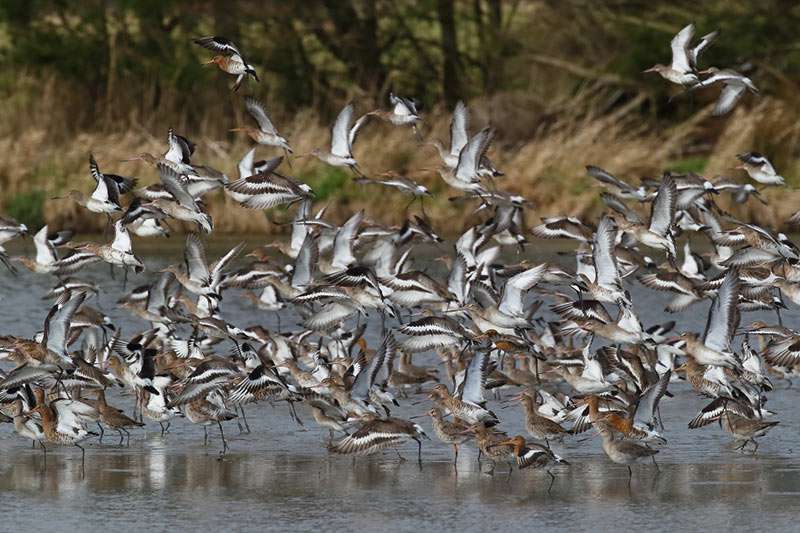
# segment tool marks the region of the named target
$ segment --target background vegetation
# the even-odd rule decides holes
[[[360,113],[385,105],[388,92],[414,96],[424,102],[424,136],[447,139],[450,111],[459,97],[471,104],[473,132],[488,122],[500,131],[491,155],[506,176],[497,186],[526,195],[537,203],[536,217],[555,213],[594,214],[601,208],[582,167],[594,163],[632,182],[668,170],[701,172],[706,176],[731,175],[737,153],[750,150],[764,151],[791,185],[800,185],[800,3],[774,0],[647,1],[395,0],[307,0],[294,2],[166,0],[31,0],[0,3],[0,170],[0,198],[3,210],[35,226],[45,220],[56,226],[88,230],[102,229],[103,217],[90,218],[66,201],[48,199],[71,188],[92,189],[87,157],[93,152],[104,170],[138,177],[143,185],[158,180],[153,168],[119,161],[145,151],[163,153],[169,126],[198,142],[196,161],[218,167],[235,179],[235,162],[250,148],[250,141],[227,130],[250,120],[244,109],[242,92],[262,99],[282,132],[300,154],[327,143],[329,123],[344,103],[354,100]],[[747,95],[729,117],[709,117],[719,87],[684,93],[655,75],[640,72],[658,62],[670,62],[669,40],[681,27],[694,20],[698,36],[720,27],[723,35],[701,59],[702,66],[731,67],[751,77],[761,90],[760,100]],[[438,196],[425,210],[436,221],[466,221],[472,206],[447,202],[454,193],[436,175],[416,171],[438,162],[434,148],[417,146],[410,131],[375,121],[368,125],[355,148],[356,157],[371,174],[394,168],[427,185]],[[388,223],[402,221],[402,209],[386,214],[387,197],[404,206],[405,198],[361,188],[340,171],[298,158],[287,171],[336,201],[331,212],[335,218],[362,206]],[[227,90],[233,79],[213,66],[201,66],[212,54],[190,42],[195,36],[225,35],[239,44],[263,79],[235,94]],[[221,192],[209,194],[210,211],[220,232],[281,231],[263,218],[231,205]],[[784,189],[764,193],[772,207],[747,214],[764,223],[777,226],[800,206]],[[261,147],[257,157],[281,155]]]

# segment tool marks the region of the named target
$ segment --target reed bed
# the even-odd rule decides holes
[[[551,108],[530,104],[517,93],[471,103],[473,133],[488,122],[500,131],[489,154],[506,176],[495,183],[499,189],[524,195],[537,206],[528,215],[530,224],[536,217],[562,213],[592,217],[604,208],[584,165],[597,165],[634,184],[643,176],[656,177],[666,170],[694,170],[707,177],[734,175],[745,181],[744,173],[730,170],[740,152],[759,149],[769,155],[791,185],[800,171],[800,127],[794,119],[800,111],[800,96],[776,95],[742,103],[727,118],[710,118],[714,94],[697,96],[697,110],[681,122],[665,124],[646,112],[651,98],[644,92],[627,92],[623,101],[608,105],[597,105],[611,96],[610,89],[579,91],[571,100],[555,103]],[[227,130],[251,120],[244,111],[241,95],[225,95],[223,103],[201,98],[190,101],[176,93],[144,89],[127,95],[132,99],[121,117],[119,94],[112,103],[101,98],[93,104],[55,77],[43,80],[21,74],[9,99],[0,108],[0,181],[4,211],[12,214],[29,213],[31,202],[43,201],[43,219],[54,229],[73,229],[84,232],[101,232],[106,220],[77,208],[71,201],[50,199],[73,188],[89,191],[95,186],[88,171],[88,154],[94,154],[103,171],[138,177],[141,186],[157,182],[157,171],[141,162],[121,163],[142,152],[163,153],[169,126],[198,143],[194,160],[220,169],[232,179],[237,178],[236,163],[253,146],[248,137]],[[420,171],[441,163],[434,147],[417,145],[410,129],[373,120],[364,128],[354,150],[357,159],[370,176],[393,168],[426,185],[437,197],[426,201],[425,210],[436,228],[453,235],[467,226],[476,202],[451,202],[448,198],[460,195],[445,185],[435,172]],[[339,222],[359,209],[386,224],[399,224],[409,215],[420,213],[418,204],[403,212],[409,198],[393,191],[354,183],[349,172],[328,167],[311,158],[292,157],[290,169],[285,162],[280,171],[309,183],[320,195],[320,203],[331,200],[328,218]],[[292,213],[278,207],[263,216],[235,205],[221,190],[205,197],[218,234],[275,234],[287,231],[273,222],[288,220]],[[343,98],[323,114],[306,109],[291,114],[269,108],[281,133],[288,138],[298,155],[329,143],[329,126]],[[785,190],[764,191],[770,210],[750,202],[741,214],[757,223],[778,228],[799,206]],[[441,106],[425,111],[424,137],[449,140],[450,111]],[[366,112],[381,103],[356,99],[358,112]],[[259,147],[257,159],[282,155],[275,149]],[[33,199],[20,194],[37,190]],[[114,113],[105,111],[114,104]]]

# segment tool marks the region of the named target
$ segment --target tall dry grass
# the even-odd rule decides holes
[[[745,101],[726,118],[710,118],[713,102],[708,101],[686,120],[676,124],[662,125],[644,111],[649,102],[645,93],[633,93],[624,104],[597,105],[598,93],[588,90],[547,110],[538,105],[533,113],[518,96],[471,102],[473,132],[489,122],[500,131],[490,155],[507,176],[497,181],[498,188],[526,196],[536,204],[533,217],[562,213],[592,217],[603,209],[592,179],[585,174],[585,164],[597,165],[635,184],[643,176],[658,176],[667,168],[678,168],[690,154],[706,177],[731,174],[737,152],[759,149],[775,156],[779,169],[791,184],[799,172],[800,127],[795,119],[800,109],[798,96],[766,97],[759,101]],[[138,177],[141,186],[157,182],[157,172],[144,164],[120,162],[142,152],[163,153],[169,126],[197,142],[195,161],[218,168],[235,180],[237,160],[253,146],[247,137],[227,131],[250,119],[244,111],[240,95],[224,95],[236,104],[232,115],[210,101],[182,102],[181,95],[162,90],[158,97],[145,91],[123,116],[95,113],[95,120],[84,117],[86,101],[77,99],[55,80],[38,80],[22,75],[17,83],[18,94],[36,94],[36,98],[20,96],[0,107],[0,180],[4,204],[21,191],[36,189],[46,193],[45,218],[53,228],[70,228],[82,231],[102,231],[105,218],[89,214],[69,201],[48,199],[72,188],[89,191],[95,186],[88,171],[88,154],[94,154],[103,171]],[[426,203],[426,212],[440,231],[451,236],[473,222],[474,205],[448,201],[459,192],[448,188],[435,173],[418,171],[440,163],[434,148],[417,145],[409,128],[394,127],[375,118],[364,128],[354,152],[368,175],[394,169],[426,185],[437,197]],[[291,170],[284,162],[282,172],[330,190],[328,218],[339,223],[359,208],[383,224],[400,224],[407,215],[402,209],[409,198],[395,192],[356,184],[311,158],[293,158]],[[218,234],[270,234],[286,232],[260,213],[242,209],[218,190],[206,198]],[[291,115],[270,109],[277,126],[299,154],[329,143],[329,117],[322,118],[308,109]],[[739,210],[742,215],[776,228],[797,208],[792,195],[783,190],[765,191],[770,209],[754,203]],[[450,112],[438,106],[425,114],[424,136],[448,141]],[[257,158],[281,155],[277,150],[260,147]],[[284,221],[292,215],[277,208],[269,216]],[[376,103],[357,101],[358,112],[367,112]],[[100,109],[107,103],[99,99],[96,104]],[[190,122],[198,126],[183,129]]]

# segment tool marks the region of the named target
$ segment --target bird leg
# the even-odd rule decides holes
[[[123,432],[124,432],[127,438],[126,442],[126,446],[130,447],[130,433],[127,429],[123,428]]]
[[[118,429],[119,437],[120,435],[120,440],[118,445],[121,447],[123,443],[124,439],[124,435],[122,431],[122,429]]]
[[[289,401],[289,405],[291,414],[296,422],[301,426],[305,425],[303,423],[297,414],[294,406],[292,401]]]
[[[207,439],[208,441],[207,431],[205,426],[203,426],[204,432],[204,446],[207,446]]]
[[[628,487],[630,488],[632,477],[632,470],[630,465],[628,465],[629,475]]]
[[[82,470],[83,470],[85,462],[85,449],[77,443],[75,443],[75,447],[76,445],[80,450],[81,448],[82,456]]]
[[[412,130],[413,132],[418,146],[422,146],[422,140],[423,140],[416,126],[416,124],[412,124]]]
[[[657,462],[656,461],[654,456],[651,456],[652,461],[657,470],[658,474],[659,474],[662,472]]]
[[[104,431],[102,425],[101,426],[100,422],[97,422],[98,427],[100,431],[100,434],[99,443],[102,443],[102,439],[104,434]]]
[[[238,429],[239,427],[240,434],[241,434],[245,432],[241,423],[239,419],[239,417],[237,416],[236,420],[237,424]],[[235,406],[235,410],[237,414],[238,415],[239,410],[239,406]]]
[[[218,425],[220,430],[221,437],[223,442],[223,450],[222,454],[224,455],[227,451],[228,447],[225,439],[223,429],[220,421],[218,421]]]
[[[457,444],[453,444],[454,452],[455,452],[454,461],[454,466],[457,471],[457,465],[458,451]]]
[[[405,461],[405,458],[400,454],[398,449],[396,448],[394,448],[396,452],[397,455],[401,461]]]
[[[551,477],[551,481],[548,487],[548,495],[550,492],[552,487],[555,480],[555,476],[548,470],[547,471],[548,475]]]
[[[506,481],[506,483],[508,483],[513,472],[513,467],[511,461],[507,462],[509,469],[508,475]]]
[[[414,439],[417,441],[418,445],[418,464],[420,469],[422,469],[421,454],[421,440],[417,439]]]
[[[165,428],[163,422],[159,422],[159,423],[161,427],[161,436],[163,436],[165,432]]]
[[[240,405],[239,408],[240,409],[247,433],[250,434],[251,432],[249,425],[247,421],[244,409],[242,405]]]

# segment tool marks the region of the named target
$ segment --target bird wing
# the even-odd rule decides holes
[[[253,174],[254,155],[257,147],[253,147],[240,161],[237,166],[238,171],[240,179],[246,178]]]
[[[657,195],[652,206],[649,228],[652,232],[664,237],[669,236],[674,219],[677,202],[678,191],[674,177],[670,175],[664,178],[659,187]]]
[[[477,405],[483,405],[485,401],[484,396],[486,375],[489,359],[489,352],[485,350],[476,350],[473,355],[472,359],[467,367],[461,399],[462,401]]]
[[[110,201],[118,206],[119,206],[119,190],[116,182],[107,178],[101,173],[94,157],[90,154],[90,171],[97,184],[97,185],[91,196],[93,198],[102,201]]]
[[[173,133],[173,129],[169,129],[168,134],[168,151],[164,154],[164,158],[176,164],[188,164],[189,162],[190,153],[186,156],[189,151],[188,146],[180,140],[179,136]]]
[[[698,43],[689,50],[689,57],[692,67],[696,67],[697,60],[698,56],[714,43],[714,42],[719,36],[722,30],[715,30],[715,31],[702,37],[699,43]]]
[[[164,272],[158,279],[158,280],[150,285],[147,292],[146,310],[156,313],[160,312],[161,308],[167,305],[167,290],[174,276],[169,272]]]
[[[634,187],[627,183],[615,177],[600,167],[589,165],[585,167],[589,175],[601,182],[613,185],[623,190],[627,190],[633,192],[637,191]]]
[[[453,117],[450,126],[450,138],[451,136],[450,151],[451,155],[458,156],[463,148],[467,143],[469,139],[469,135],[468,131],[469,125],[469,112],[467,107],[463,101],[458,101],[454,110]]]
[[[257,122],[261,130],[270,133],[277,134],[277,131],[273,123],[269,118],[263,105],[256,99],[248,95],[245,99],[246,108],[251,115]]]
[[[604,215],[598,225],[595,235],[593,249],[593,256],[596,272],[596,283],[606,286],[619,285],[619,277],[617,261],[615,254],[615,249],[616,231],[613,227],[611,218]]]
[[[395,96],[390,93],[389,97],[390,103],[393,107],[393,112],[395,115],[408,117],[417,115],[413,102],[409,98]]]
[[[35,234],[33,239],[36,250],[36,262],[40,264],[49,264],[57,261],[58,259],[55,249],[50,243],[48,236],[48,226],[46,225]]]
[[[682,73],[686,73],[691,71],[690,60],[690,43],[694,35],[695,29],[695,24],[691,23],[685,27],[671,40],[672,60],[671,67],[676,70]]]
[[[486,127],[470,139],[459,154],[459,159],[455,174],[458,179],[467,183],[474,183],[478,182],[477,171],[480,165],[481,158],[485,155],[497,132],[488,127]]]
[[[302,287],[310,284],[313,280],[318,262],[319,252],[317,241],[317,236],[313,233],[308,233],[299,249],[295,262],[291,283],[292,287]]]
[[[181,206],[194,210],[198,210],[195,200],[188,191],[186,184],[186,180],[180,176],[171,168],[163,164],[159,164],[158,169],[160,177],[165,189],[170,193]]]
[[[117,220],[114,225],[115,233],[114,239],[111,245],[112,248],[119,251],[131,253],[132,245],[130,235],[122,220]]]
[[[649,387],[640,397],[634,415],[633,424],[641,427],[654,428],[654,420],[659,401],[666,391],[671,375],[671,368],[661,376],[657,382]]]
[[[316,313],[302,322],[303,326],[314,331],[328,331],[338,326],[339,324],[348,319],[356,312],[356,309],[350,305],[346,305],[342,303],[334,301],[329,303],[324,306]]]
[[[353,244],[355,237],[364,215],[363,209],[352,216],[338,231],[334,239],[334,248],[332,261],[332,265],[336,268],[346,268],[357,260],[353,254]]]
[[[204,246],[198,234],[194,232],[190,232],[187,236],[186,246],[184,256],[190,278],[197,282],[202,282],[206,283],[210,281],[210,273],[208,268]]]
[[[721,116],[727,114],[736,104],[746,90],[746,86],[742,84],[725,84],[723,88],[712,112],[712,116]]]
[[[66,355],[70,324],[75,313],[82,304],[86,297],[86,293],[73,294],[67,290],[59,299],[56,304],[52,307],[45,320],[43,338],[42,342],[49,350],[61,355]]]
[[[466,260],[462,254],[458,252],[448,277],[448,288],[450,292],[456,299],[458,303],[463,304],[467,303],[469,288],[469,282],[467,279],[467,269]]]
[[[374,375],[372,380],[372,384],[381,388],[385,389],[391,377],[393,371],[394,361],[397,349],[397,341],[393,334],[389,331],[385,331],[380,345],[377,351],[381,355],[381,363]]]
[[[233,261],[234,261],[245,247],[244,241],[242,241],[208,266],[208,267],[215,282],[221,278],[222,271]]]
[[[775,173],[774,167],[772,165],[766,157],[760,153],[756,152],[748,152],[737,155],[738,159],[745,163],[756,166],[761,166],[765,172],[770,173]]]
[[[535,267],[530,268],[508,279],[504,285],[502,298],[498,308],[501,312],[511,316],[524,316],[524,300],[526,292],[539,282],[547,268],[547,264],[542,264]]]
[[[348,139],[350,152],[352,153],[352,149],[357,139],[361,129],[364,125],[370,118],[370,115],[364,114],[356,121],[350,129]]]
[[[242,55],[237,46],[231,40],[221,36],[211,36],[209,37],[203,37],[194,39],[193,42],[209,50],[229,54],[235,54]]]
[[[640,217],[633,211],[618,197],[608,192],[603,192],[600,196],[603,203],[615,211],[621,214],[630,222],[638,224],[642,224]]]
[[[737,307],[739,299],[740,278],[738,268],[729,268],[722,285],[709,311],[708,325],[703,343],[708,347],[724,353],[731,352],[731,342],[739,321],[739,313]]]
[[[383,359],[385,356],[385,350],[380,349],[384,346],[381,346],[368,364],[365,364],[363,369],[357,373],[350,392],[352,398],[358,400],[367,400],[369,397],[369,390],[372,386],[380,368],[383,364]],[[359,352],[359,358],[364,352]]]
[[[292,230],[290,242],[292,249],[298,250],[304,241],[309,229],[307,225],[304,222],[311,217],[312,200],[304,200],[299,206],[296,211],[292,224]]]
[[[351,102],[342,109],[336,119],[332,127],[331,136],[331,153],[338,156],[347,157],[351,157],[350,134],[350,126],[353,120],[354,108],[354,104]]]

